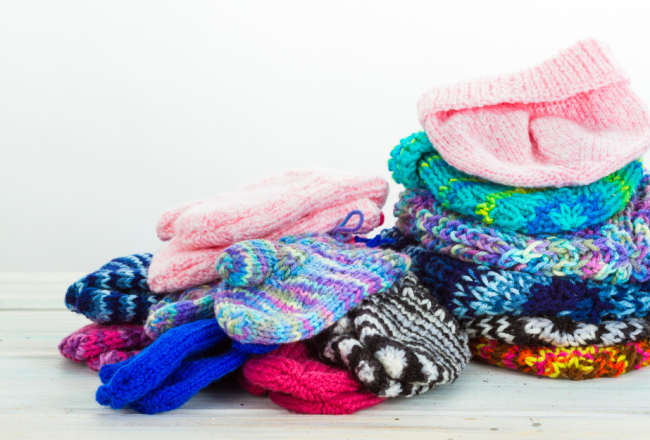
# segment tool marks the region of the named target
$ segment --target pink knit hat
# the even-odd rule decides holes
[[[284,344],[274,351],[251,359],[245,364],[239,377],[240,384],[246,391],[259,396],[269,393],[271,400],[278,405],[295,412],[305,414],[350,414],[360,410],[377,405],[385,400],[369,392],[346,370],[324,364],[312,357],[303,342]]]
[[[607,45],[592,39],[586,39],[563,51],[555,57],[537,66],[514,74],[491,76],[431,89],[422,96],[418,104],[419,118],[432,144],[447,162],[460,170],[498,183],[526,187],[586,185],[606,176],[643,155],[650,145],[650,126],[648,113],[642,101],[630,90],[628,78],[613,58]]]
[[[322,170],[296,170],[275,175],[231,192],[219,194],[211,198],[179,206],[164,213],[158,221],[157,230],[159,239],[170,242],[154,255],[149,269],[148,284],[155,293],[179,291],[216,280],[219,276],[215,268],[215,262],[224,249],[237,242],[252,239],[276,240],[283,236],[311,232],[327,233],[339,224],[351,210],[363,211],[364,222],[358,233],[367,233],[380,224],[382,208],[388,195],[388,184],[383,178],[375,176],[357,176],[341,172]]]

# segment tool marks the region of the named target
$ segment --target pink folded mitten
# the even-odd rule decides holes
[[[312,357],[303,342],[284,344],[274,351],[267,354],[252,358],[246,362],[239,377],[240,384],[246,391],[259,396],[269,393],[271,400],[278,405],[295,412],[305,414],[350,414],[360,410],[377,405],[385,400],[369,392],[346,370],[324,364]]]
[[[503,184],[524,187],[557,187],[590,184],[642,156],[650,146],[650,127],[649,116],[644,104],[629,88],[629,80],[604,43],[587,38],[565,50],[555,57],[537,66],[514,74],[491,76],[431,89],[424,94],[417,105],[420,120],[433,146],[449,164],[467,173]]]
[[[92,370],[99,371],[103,365],[118,363],[135,355],[152,343],[151,339],[147,336],[142,325],[126,324],[108,325],[90,324],[74,332],[63,339],[59,346],[60,353],[65,357],[76,362],[85,362]]]
[[[149,269],[148,283],[152,291],[158,293],[179,291],[210,282],[220,278],[214,266],[217,259],[224,249],[237,242],[252,239],[276,240],[283,236],[310,232],[328,233],[339,224],[350,211],[358,210],[363,212],[364,222],[358,233],[367,233],[380,224],[381,210],[388,195],[388,184],[383,178],[375,176],[358,176],[341,172],[322,170],[299,170],[285,172],[259,181],[232,192],[222,193],[210,198],[173,208],[162,215],[157,224],[158,238],[168,242],[153,258]]]

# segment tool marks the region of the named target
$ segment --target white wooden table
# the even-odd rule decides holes
[[[578,382],[540,378],[476,363],[471,364],[456,382],[411,399],[395,399],[350,416],[317,416],[297,415],[275,405],[266,397],[252,397],[231,384],[216,384],[201,392],[179,410],[152,416],[142,415],[130,410],[115,411],[97,404],[93,398],[100,383],[96,372],[61,357],[56,347],[63,337],[88,323],[86,319],[65,309],[63,299],[67,286],[84,274],[72,273],[0,273],[0,439],[29,438],[149,439],[230,438],[309,438],[340,439],[361,438],[494,439],[531,438],[650,439],[650,368],[627,374],[615,379],[600,379]]]

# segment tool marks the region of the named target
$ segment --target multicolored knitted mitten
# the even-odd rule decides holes
[[[591,324],[600,324],[604,321],[620,321],[632,318],[645,318],[650,311],[650,282],[619,284],[614,285],[582,280],[571,277],[551,277],[489,267],[459,260],[450,256],[427,250],[410,237],[405,236],[398,228],[386,229],[371,240],[363,240],[409,255],[412,261],[411,269],[431,292],[460,320],[483,318],[494,316],[531,316],[562,317]]]
[[[153,342],[146,334],[142,326],[130,324],[106,325],[90,324],[74,332],[63,339],[59,346],[59,350],[63,356],[76,362],[85,362],[92,370],[99,371],[103,365],[114,364],[129,358],[137,354]]]
[[[154,339],[168,329],[195,320],[216,316],[221,326],[231,338],[240,342],[270,344],[291,342],[311,337],[331,325],[348,310],[368,296],[387,289],[406,272],[410,263],[409,258],[392,251],[369,249],[362,245],[342,243],[326,234],[304,234],[282,238],[278,243],[265,240],[252,240],[239,243],[226,249],[217,263],[217,269],[224,281],[217,285],[201,287],[189,290],[176,301],[172,298],[162,302],[152,311],[146,325],[147,332]]]
[[[252,240],[239,243],[226,249],[217,262],[217,269],[224,281],[213,289],[216,319],[224,330],[233,340],[245,343],[272,344],[287,343],[310,338],[332,325],[350,309],[371,295],[388,290],[392,285],[404,276],[410,265],[410,257],[388,250],[370,249],[360,244],[342,243],[326,234],[304,234],[281,238],[278,243],[265,240]]]
[[[641,161],[635,161],[591,184],[580,186],[533,188],[523,188],[504,185],[471,176],[449,165],[435,149],[424,132],[418,132],[404,139],[393,149],[388,165],[395,181],[410,189],[419,188],[430,191],[442,208],[478,219],[487,224],[528,234],[555,233],[566,231],[575,231],[604,222],[610,217],[624,208],[636,191],[643,176],[643,166]]]
[[[303,414],[351,414],[360,410],[377,405],[385,400],[363,389],[363,385],[356,380],[348,370],[327,365],[313,358],[303,341],[291,344],[284,344],[272,352],[249,359],[244,365],[239,377],[240,384],[247,391],[255,395],[262,396],[268,392],[271,400],[275,403],[291,411]]]
[[[150,307],[158,302],[162,297],[151,292],[147,284],[148,268],[152,258],[151,254],[136,254],[114,259],[96,271],[77,281],[68,288],[65,299],[66,306],[72,311],[82,314],[94,322],[102,324],[115,323],[129,323],[142,324],[146,319]]]
[[[464,321],[460,322],[470,338],[481,337],[511,344],[535,346],[576,347],[590,345],[601,347],[609,347],[636,341],[648,340],[650,336],[650,320],[646,318],[633,318],[623,321],[605,321],[600,324],[588,324],[574,321],[569,318],[519,317],[500,316]]]
[[[580,380],[604,377],[614,377],[650,365],[650,341],[646,340],[603,348],[592,346],[587,346],[567,348],[551,347],[534,347],[508,344],[483,338],[470,339],[470,348],[475,358],[497,366],[513,369],[526,373],[555,378],[566,378],[574,380]]]
[[[467,343],[467,337],[451,314],[440,305],[412,273],[408,273],[389,290],[371,296],[349,312],[332,327],[316,337],[312,341],[323,359],[351,370],[356,378],[379,397],[411,396],[423,393],[435,386],[453,382],[469,361],[470,355]]]
[[[162,334],[172,328],[191,322],[203,319],[214,318],[214,299],[211,293],[216,285],[205,285],[190,289],[180,294],[171,294],[164,298],[157,304],[150,309],[149,315],[145,324],[145,330],[150,337],[155,340]]]
[[[650,177],[646,175],[642,180],[639,189],[623,211],[615,215],[599,226],[561,235],[526,235],[502,228],[491,227],[478,220],[445,210],[429,191],[418,189],[407,190],[401,194],[394,211],[399,229],[416,239],[427,249],[452,256],[458,259],[486,265],[496,269],[504,269],[529,273],[536,275],[583,278],[615,284],[631,282],[644,282],[650,280],[650,260],[647,256],[650,249],[650,193],[648,182]]]

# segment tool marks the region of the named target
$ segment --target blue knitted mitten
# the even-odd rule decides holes
[[[138,355],[120,363],[103,367],[100,373],[100,378],[105,385],[99,387],[96,398],[99,403],[117,409],[129,406],[139,412],[150,414],[176,409],[184,404],[201,389],[242,365],[251,354],[263,353],[273,350],[275,346],[244,345],[235,343],[224,353],[214,356],[213,352],[229,340],[214,319],[206,319],[187,324],[171,329]]]

